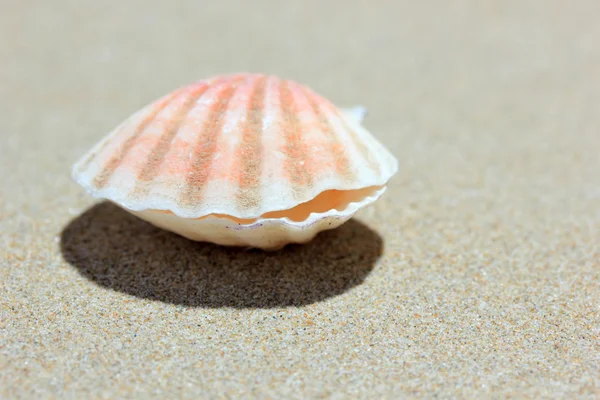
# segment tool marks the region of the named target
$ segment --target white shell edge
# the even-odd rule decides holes
[[[321,231],[337,228],[347,221],[361,208],[373,203],[387,190],[384,186],[372,194],[357,202],[350,203],[342,210],[333,209],[323,213],[311,213],[307,219],[299,222],[290,220],[286,218],[270,218],[260,219],[250,224],[238,224],[230,219],[213,216],[201,219],[193,219],[183,218],[173,214],[159,213],[147,210],[143,211],[125,210],[142,219],[158,227],[175,233],[192,240],[212,243],[229,246],[242,246],[259,248],[263,250],[277,250],[291,243],[307,243],[315,237]]]

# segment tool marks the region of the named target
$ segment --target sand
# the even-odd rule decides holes
[[[8,1],[0,15],[0,398],[431,398],[600,398],[600,63],[598,1],[489,1],[211,2],[104,2],[59,0],[55,2]],[[369,111],[365,124],[399,159],[401,168],[381,200],[339,229],[319,235],[309,246],[292,246],[277,254],[235,250],[191,242],[143,223],[111,204],[92,199],[69,178],[72,163],[130,113],[176,87],[210,75],[238,71],[269,72],[307,84],[340,106],[365,105]]]

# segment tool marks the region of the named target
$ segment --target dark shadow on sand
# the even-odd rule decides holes
[[[191,241],[148,224],[108,202],[103,202],[94,206],[70,222],[61,233],[61,251],[65,260],[78,270],[83,276],[102,286],[141,298],[188,306],[202,307],[269,308],[306,305],[338,295],[361,283],[373,268],[382,251],[382,238],[359,221],[351,220],[335,230],[323,232],[307,245],[290,245],[277,252],[267,252],[224,247]]]

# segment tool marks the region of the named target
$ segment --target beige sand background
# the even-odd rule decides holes
[[[0,397],[5,398],[363,398],[431,397],[492,398],[600,397],[600,33],[600,2],[591,1],[373,1],[305,2],[16,1],[5,0],[0,13],[0,204]],[[236,251],[190,242],[142,223],[114,206],[94,201],[69,179],[71,163],[132,111],[178,86],[209,75],[236,71],[270,72],[307,84],[341,106],[364,104],[370,111],[365,123],[399,158],[402,168],[381,201],[338,230],[321,235],[309,246],[292,246],[279,254]]]

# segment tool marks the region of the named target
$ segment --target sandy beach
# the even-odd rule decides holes
[[[0,17],[0,399],[98,398],[537,398],[600,398],[600,30],[597,1],[480,1],[220,2],[102,2],[61,0],[54,2],[8,1]],[[311,244],[289,246],[276,253],[235,249],[194,242],[151,226],[110,203],[94,199],[70,179],[71,164],[135,110],[180,86],[208,76],[239,71],[275,74],[307,85],[342,108],[361,104],[369,110],[364,125],[399,158],[400,168],[383,197],[338,229],[322,233]]]

